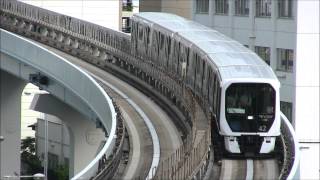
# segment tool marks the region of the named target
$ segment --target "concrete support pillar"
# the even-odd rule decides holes
[[[6,176],[15,176],[20,175],[20,148],[21,126],[21,95],[26,82],[4,71],[0,71],[0,134],[3,138],[0,141],[0,179],[2,179]]]
[[[31,107],[31,109],[56,116],[66,123],[70,131],[70,144],[71,150],[70,154],[69,177],[71,177],[79,172],[92,160],[93,160],[99,150],[101,144],[105,138],[103,131],[101,129],[97,129],[94,122],[91,121],[68,105],[49,94],[42,94],[40,95],[35,95]]]

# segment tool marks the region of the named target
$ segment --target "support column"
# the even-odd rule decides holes
[[[71,177],[79,172],[94,158],[100,149],[99,149],[102,142],[105,139],[103,131],[101,129],[97,129],[95,123],[89,120],[84,116],[80,113],[68,105],[49,94],[39,94],[34,97],[32,104],[30,108],[34,110],[53,115],[59,118],[66,123],[70,131],[70,154],[69,177]]]
[[[6,176],[16,176],[20,175],[20,154],[21,144],[20,140],[21,136],[21,98],[22,92],[26,84],[26,82],[4,71],[0,70],[0,136],[4,137],[0,142],[0,179],[2,179]]]

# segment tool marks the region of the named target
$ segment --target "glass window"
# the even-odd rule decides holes
[[[129,33],[131,32],[130,22],[130,18],[128,17],[122,17],[122,32]]]
[[[280,108],[283,113],[288,119],[292,124],[292,103],[288,102],[280,101]]]
[[[125,11],[132,11],[133,10],[132,1],[133,0],[123,0],[122,3],[122,10]]]
[[[209,0],[196,0],[196,13],[199,14],[203,13],[207,14],[209,10]]]
[[[59,164],[58,159],[58,155],[48,152],[48,168],[51,169],[56,169],[54,168],[58,167],[58,162]]]
[[[248,16],[249,14],[249,0],[235,0],[235,15],[243,15]]]
[[[256,46],[255,49],[255,51],[260,57],[261,58],[269,65],[270,65],[270,49],[271,48],[267,47]]]
[[[232,130],[238,132],[265,132],[269,130],[274,120],[275,116],[275,91],[271,85],[263,83],[234,83],[228,87],[226,91],[225,104],[226,114],[225,112],[227,122]]]
[[[220,14],[228,14],[228,0],[216,0],[215,3],[215,13]]]
[[[66,158],[65,156],[64,161],[64,165],[69,166],[69,158]]]
[[[280,71],[289,72],[293,72],[293,50],[289,49],[282,49],[278,48],[277,51],[277,70]]]
[[[265,17],[270,17],[271,15],[271,0],[256,0],[256,16]]]
[[[278,0],[278,13],[279,17],[292,17],[292,0]]]

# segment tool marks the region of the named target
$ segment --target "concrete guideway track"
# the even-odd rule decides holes
[[[251,159],[243,160],[223,159],[221,169],[220,180],[272,180],[277,179],[279,178],[279,174],[278,161],[275,159],[253,160]]]
[[[177,129],[172,121],[164,111],[154,102],[139,91],[129,85],[121,80],[115,77],[109,73],[95,66],[75,57],[58,50],[49,46],[38,43],[40,45],[63,57],[67,60],[89,72],[97,78],[102,81],[107,82],[119,90],[127,97],[122,99],[130,100],[140,107],[142,112],[144,112],[146,116],[150,118],[157,134],[160,142],[160,152],[161,156],[160,159],[165,159],[171,155],[182,144],[181,135],[178,129]],[[144,131],[140,129],[142,124],[135,124],[136,130],[140,133]],[[147,142],[145,137],[141,136],[139,140],[142,144]],[[126,174],[128,178],[135,175],[135,172],[127,172],[130,174]],[[131,117],[129,110],[124,110],[126,106],[120,107],[122,109]],[[144,163],[142,158],[140,155],[139,162]],[[147,154],[142,154],[140,150],[141,155],[146,158]],[[136,122],[133,118],[131,122],[135,123]],[[129,138],[138,138],[133,136]],[[133,130],[131,134],[134,135]],[[136,139],[134,142],[138,142]],[[141,150],[141,144],[139,149]],[[136,153],[131,155],[137,155]],[[142,145],[143,146],[148,146],[147,145]],[[150,175],[147,176],[150,177]]]

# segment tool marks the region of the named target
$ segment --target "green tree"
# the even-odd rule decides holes
[[[21,144],[21,162],[26,165],[25,173],[31,175],[29,174],[33,174],[38,173],[43,171],[43,169],[41,165],[41,162],[39,158],[36,154],[36,151],[35,138],[29,137],[25,138],[27,139],[22,139]]]

